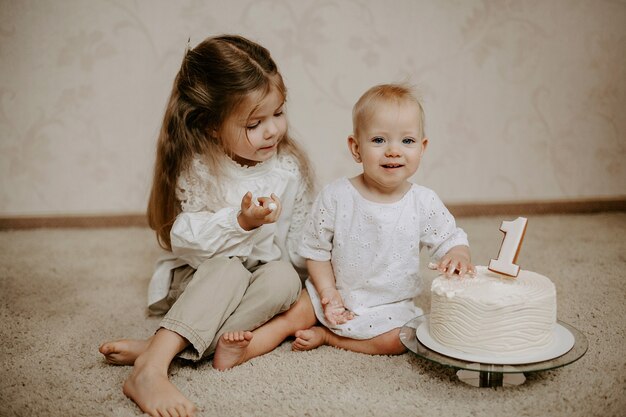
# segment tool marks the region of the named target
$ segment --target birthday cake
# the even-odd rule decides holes
[[[552,343],[554,330],[556,323],[556,292],[554,284],[546,277],[530,271],[520,270],[516,278],[507,277],[489,270],[483,266],[476,266],[476,276],[460,278],[456,276],[451,278],[441,275],[434,279],[431,287],[432,295],[429,329],[431,337],[441,345],[471,354],[500,356],[533,354],[543,351]]]

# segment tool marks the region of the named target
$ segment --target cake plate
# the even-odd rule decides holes
[[[515,386],[524,383],[525,379],[524,373],[529,373],[554,369],[567,365],[581,358],[586,352],[588,348],[588,342],[584,335],[572,326],[561,321],[557,323],[571,333],[574,339],[573,347],[565,353],[557,357],[539,362],[511,365],[501,364],[479,363],[456,358],[442,354],[426,347],[417,337],[416,332],[423,323],[427,323],[429,315],[422,315],[406,323],[400,330],[400,339],[406,348],[420,357],[442,365],[457,369],[457,377],[463,382],[476,387],[498,387]]]

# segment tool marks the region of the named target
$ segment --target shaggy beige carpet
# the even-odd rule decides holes
[[[216,372],[207,361],[196,366],[177,360],[171,368],[171,379],[199,408],[203,416],[560,416],[626,416],[626,213],[609,214],[530,217],[526,236],[518,262],[522,267],[551,277],[557,286],[559,319],[579,329],[589,341],[589,350],[579,361],[555,370],[528,374],[524,385],[504,388],[475,388],[458,381],[454,370],[421,359],[410,353],[392,357],[362,355],[326,347],[304,353],[292,352],[287,342],[271,353],[226,372]],[[101,341],[129,336],[146,337],[153,333],[159,320],[145,315],[146,287],[158,251],[151,231],[139,228],[118,229],[68,229],[0,232],[1,327],[0,416],[132,416],[142,414],[135,404],[125,397],[120,389],[131,368],[106,365],[97,349]],[[475,263],[484,264],[497,254],[503,234],[498,230],[502,217],[458,218],[469,235]],[[416,300],[428,311],[430,297],[427,291]],[[428,289],[434,273],[424,270],[424,288]]]

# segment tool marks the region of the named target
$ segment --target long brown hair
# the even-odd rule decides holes
[[[170,97],[165,112],[157,143],[153,180],[147,210],[148,224],[156,233],[159,246],[171,251],[170,231],[176,217],[181,212],[180,203],[176,197],[176,186],[180,174],[189,167],[194,155],[202,155],[214,175],[218,175],[218,158],[227,152],[217,133],[230,113],[235,110],[247,95],[255,91],[269,91],[272,85],[276,85],[280,93],[286,98],[286,88],[276,65],[267,49],[243,37],[235,35],[224,35],[208,38],[194,48],[187,51],[175,79]],[[309,162],[303,150],[287,133],[278,145],[278,152],[291,154],[297,159],[301,173],[308,187],[312,190],[312,176]]]

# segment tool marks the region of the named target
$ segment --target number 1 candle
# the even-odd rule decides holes
[[[527,223],[527,219],[523,217],[519,217],[513,221],[502,221],[500,229],[505,235],[497,258],[490,261],[488,269],[508,276],[517,277],[520,267],[515,264],[519,253],[526,229]]]

